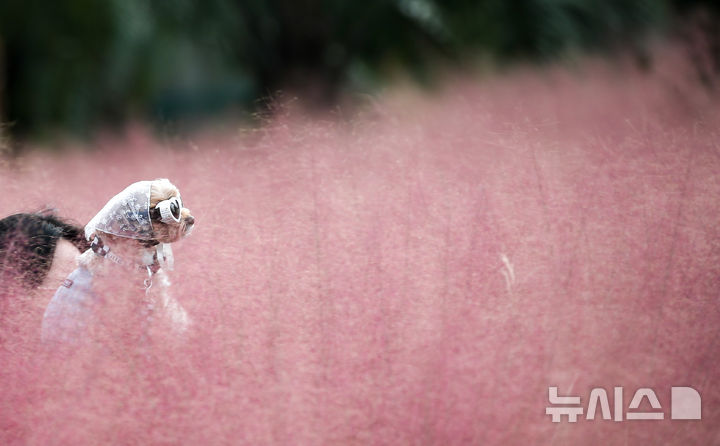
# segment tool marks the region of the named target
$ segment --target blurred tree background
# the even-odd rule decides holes
[[[542,62],[580,52],[629,50],[645,65],[651,64],[643,50],[647,36],[664,33],[701,7],[703,28],[718,37],[718,9],[714,1],[642,0],[299,0],[3,0],[0,4],[0,122],[8,123],[12,134],[26,136],[57,129],[83,134],[101,125],[124,123],[129,118],[148,119],[155,123],[258,108],[258,99],[270,96],[279,90],[305,90],[322,102],[331,103],[340,91],[371,90],[398,69],[420,80],[427,79],[438,62],[461,65],[482,58],[499,65],[520,60]],[[707,45],[716,65],[704,68],[705,83],[720,71],[720,38],[716,37]]]

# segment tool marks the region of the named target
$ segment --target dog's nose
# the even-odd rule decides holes
[[[188,225],[194,225],[195,221],[194,217],[193,216],[189,216],[185,218],[185,223]]]

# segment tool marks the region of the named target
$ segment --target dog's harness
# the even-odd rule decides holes
[[[86,325],[93,317],[90,307],[98,298],[92,288],[93,274],[86,266],[80,265],[67,277],[58,289],[46,309],[42,323],[41,336],[44,341],[50,341],[73,342],[79,338]],[[91,239],[91,249],[95,255],[111,261],[124,269],[131,271],[147,271],[147,277],[143,280],[144,285],[145,297],[142,301],[144,305],[148,322],[153,318],[152,314],[155,304],[153,298],[148,295],[153,283],[153,276],[164,266],[172,268],[172,253],[169,246],[158,245],[152,256],[147,251],[146,260],[143,264],[131,262],[111,251],[110,246],[106,245],[100,237],[94,235]]]
[[[129,269],[134,267],[132,265],[121,257],[111,251],[110,246],[104,244],[101,238],[96,235],[94,235],[91,240],[91,248],[95,255],[110,260],[118,265]],[[152,258],[152,263],[148,264],[137,264],[135,268],[147,271],[148,277],[143,281],[146,292],[151,288],[153,276],[159,271],[162,265],[158,257],[158,250],[156,250]],[[169,247],[164,249],[162,261],[167,261],[166,254]]]

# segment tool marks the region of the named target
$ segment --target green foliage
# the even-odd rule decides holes
[[[273,94],[277,89],[311,87],[321,92],[320,99],[329,100],[344,86],[382,79],[384,66],[403,67],[421,78],[438,57],[453,63],[484,53],[498,60],[549,59],[570,51],[607,49],[641,38],[645,32],[661,25],[667,13],[666,1],[640,0],[346,0],[97,0],[6,0],[0,4],[0,67],[6,84],[0,106],[15,132],[33,132],[59,127],[82,133],[101,123],[121,122],[131,116],[164,120],[206,115],[230,108],[249,108],[257,98]]]

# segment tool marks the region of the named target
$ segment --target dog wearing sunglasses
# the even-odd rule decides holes
[[[91,247],[77,257],[77,267],[63,282],[46,308],[42,324],[42,340],[75,343],[92,324],[102,318],[103,311],[127,296],[136,301],[135,308],[142,309],[145,328],[150,321],[163,323],[176,333],[183,333],[189,325],[188,315],[179,302],[169,295],[170,282],[165,270],[172,269],[173,258],[170,245],[189,235],[196,221],[189,210],[184,207],[179,190],[167,178],[133,183],[110,200],[105,206],[84,228],[85,237]]]

